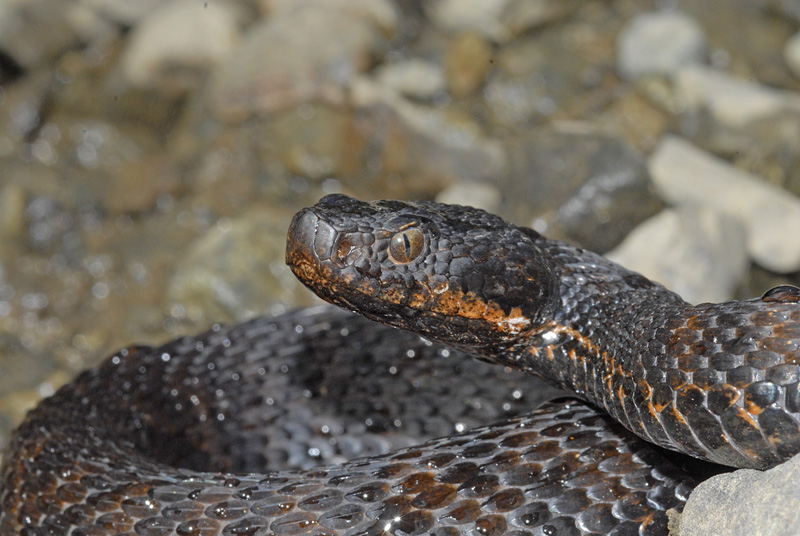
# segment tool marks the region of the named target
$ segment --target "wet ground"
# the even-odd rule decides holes
[[[34,402],[117,348],[133,342],[158,343],[205,327],[314,302],[283,265],[284,232],[293,213],[327,193],[342,192],[362,198],[435,199],[480,205],[518,222],[605,253],[618,245],[633,228],[678,201],[653,184],[654,156],[670,134],[764,185],[789,205],[762,200],[749,219],[759,222],[794,211],[800,189],[800,11],[793,2],[737,0],[665,1],[512,1],[470,2],[354,1],[347,4],[269,0],[139,2],[131,5],[111,0],[81,3],[37,0],[3,6],[0,17],[0,333],[0,443]],[[749,255],[729,292],[752,296],[779,282],[800,282],[799,267]],[[792,219],[775,223],[779,243],[794,246],[800,239]],[[726,251],[749,240],[746,222],[740,235],[715,241]],[[728,229],[727,219],[749,210],[735,206],[712,225]],[[692,224],[682,231],[687,238],[700,234]],[[721,212],[690,199],[689,206]],[[672,51],[666,60],[648,50]]]

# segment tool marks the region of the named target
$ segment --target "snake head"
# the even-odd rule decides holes
[[[540,324],[543,317],[555,307],[557,278],[543,260],[542,253],[535,244],[536,232],[509,224],[498,217],[474,208],[425,202],[376,201],[362,202],[343,195],[330,195],[295,215],[289,230],[286,255],[287,263],[298,278],[321,298],[383,323],[410,330],[436,340],[477,351],[511,345]]]

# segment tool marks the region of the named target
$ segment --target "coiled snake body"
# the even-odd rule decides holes
[[[15,434],[0,473],[0,534],[280,535],[374,534],[666,534],[668,509],[680,510],[695,482],[697,466],[650,443],[734,467],[770,467],[800,451],[800,293],[782,286],[753,301],[690,306],[666,289],[591,253],[540,236],[476,209],[427,203],[361,202],[342,196],[329,196],[294,217],[286,257],[296,275],[323,298],[410,333],[383,326],[325,306],[178,339],[159,348],[129,347],[82,375],[32,411]],[[540,384],[510,368],[532,372],[588,401],[560,400],[532,410]],[[412,436],[441,437],[412,447]],[[454,350],[420,339],[415,333],[446,344]],[[462,433],[483,418],[487,424]],[[469,360],[466,352],[494,365]]]

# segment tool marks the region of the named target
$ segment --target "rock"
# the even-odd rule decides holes
[[[449,43],[445,55],[445,71],[449,90],[455,97],[463,97],[474,93],[483,83],[485,78],[491,67],[491,61],[493,52],[490,44],[479,34],[470,32],[457,36]]]
[[[309,2],[294,9],[280,10],[272,17],[253,25],[230,56],[214,74],[210,96],[212,109],[218,117],[232,121],[240,121],[257,112],[275,112],[315,98],[335,104],[342,104],[345,100],[347,88],[355,75],[369,67],[371,53],[385,43],[382,29],[370,15],[360,15],[355,11],[338,9],[325,3],[319,6]]]
[[[270,310],[270,304],[295,303],[304,291],[284,263],[286,226],[291,214],[254,208],[234,219],[221,221],[191,245],[169,281],[165,295],[165,307],[194,322],[228,321],[250,317],[260,314],[281,312],[280,308]]]
[[[610,259],[653,280],[657,281],[679,294],[690,303],[717,302],[731,299],[746,274],[749,263],[745,247],[745,231],[739,222],[732,218],[707,208],[682,206],[676,209],[666,209],[637,226],[620,245],[605,255]]]
[[[445,89],[445,77],[442,69],[438,64],[417,58],[413,58],[400,62],[382,65],[376,72],[376,79],[378,83],[403,95],[414,98],[423,99],[430,99]]]
[[[687,108],[689,112],[707,111],[719,122],[730,127],[743,127],[756,120],[788,112],[800,111],[800,94],[794,92],[769,88],[747,80],[738,79],[724,73],[700,66],[684,67],[675,73],[673,81],[676,95]]]
[[[800,456],[796,456],[787,462],[767,471],[744,469],[727,474],[715,476],[698,485],[692,492],[680,517],[677,536],[761,536],[796,535],[800,526],[800,492],[797,485],[800,480]]]
[[[411,189],[423,189],[434,193],[447,184],[459,180],[494,180],[505,173],[507,161],[504,149],[498,141],[484,136],[477,125],[469,120],[455,121],[434,109],[416,105],[383,88],[365,77],[361,77],[352,84],[351,105],[358,110],[362,129],[372,131],[371,142],[375,148],[382,148],[383,173],[396,174],[408,179],[403,186],[419,180]]]
[[[436,201],[440,203],[464,205],[482,209],[495,214],[499,212],[502,198],[502,195],[496,186],[490,184],[470,181],[456,184],[450,186],[441,191],[436,197]]]
[[[663,205],[652,192],[643,156],[620,139],[587,129],[561,127],[557,129],[538,129],[509,143],[510,172],[499,185],[508,206],[504,212],[514,221],[529,223],[531,227],[552,237],[576,242],[588,248],[602,253],[614,247],[639,223],[659,211]]]
[[[505,42],[531,28],[550,23],[571,13],[580,3],[569,0],[439,0],[422,3],[427,15],[434,24],[445,30],[458,32],[475,31],[496,42]]]
[[[684,14],[674,11],[660,11],[640,14],[631,19],[620,34],[617,46],[617,69],[624,78],[631,80],[647,75],[658,74],[669,74],[687,65],[704,62],[707,51],[706,37],[703,30],[695,20]]]
[[[204,3],[193,0],[175,0],[151,11],[133,30],[121,62],[123,75],[132,85],[149,88],[165,86],[169,88],[190,89],[202,81],[207,70],[226,58],[238,40],[237,14],[230,3],[211,2]]]
[[[747,232],[747,248],[750,255],[757,263],[773,271],[785,273],[800,270],[800,236],[795,231],[800,228],[800,199],[745,172],[697,148],[684,139],[666,135],[650,157],[648,165],[655,186],[663,199],[675,205],[696,204],[705,206],[729,215],[741,221]]]
[[[796,78],[800,78],[800,32],[793,35],[786,43],[783,53],[787,65]]]

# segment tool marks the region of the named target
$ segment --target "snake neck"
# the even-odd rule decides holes
[[[596,254],[562,242],[541,237],[536,243],[552,260],[559,282],[555,309],[547,321],[533,329],[525,339],[494,355],[494,360],[535,374],[563,388],[572,390],[598,405],[605,406],[613,372],[622,372],[624,376],[631,377],[640,357],[653,350],[652,341],[664,338],[669,320],[688,305],[676,294],[663,287]]]

